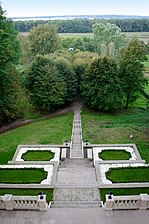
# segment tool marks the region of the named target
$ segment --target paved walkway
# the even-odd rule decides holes
[[[47,211],[48,212],[25,211],[0,211],[0,224],[121,224],[129,224],[127,223],[134,224],[148,224],[149,222],[149,211],[145,211],[141,210],[141,211],[136,210],[130,211],[132,210],[122,211],[105,211],[104,209],[100,208],[90,208],[80,209],[72,208],[74,209],[66,208],[60,208],[54,209],[56,208],[52,208]]]

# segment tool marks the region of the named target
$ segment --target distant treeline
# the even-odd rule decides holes
[[[105,19],[95,19],[91,20],[87,19],[75,19],[71,20],[53,20],[47,21],[39,20],[33,21],[35,20],[27,21],[14,21],[15,29],[19,32],[29,32],[31,28],[36,27],[40,24],[43,24],[48,23],[56,25],[58,33],[91,33],[93,24],[98,23],[96,22],[101,22],[105,23],[109,22],[114,24],[121,28],[122,32],[149,32],[149,19]]]

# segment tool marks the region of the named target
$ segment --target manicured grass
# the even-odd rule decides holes
[[[6,169],[0,168],[0,183],[4,183],[19,184],[28,184],[39,183],[47,177],[47,172],[43,170],[45,169],[30,168],[18,168],[14,169],[10,168]]]
[[[105,196],[108,192],[112,192],[114,196],[119,196],[128,195],[132,195],[147,194],[145,193],[149,194],[149,188],[134,188],[136,189],[130,188],[120,188],[116,189],[118,188],[112,189],[114,188],[111,188],[107,189],[100,189],[100,196],[102,201],[105,202]]]
[[[53,189],[1,189],[0,187],[0,195],[2,196],[6,194],[11,194],[15,196],[38,196],[40,192],[44,192],[42,193],[46,194],[46,200],[49,204],[50,200],[51,202],[53,198]]]
[[[116,113],[103,113],[91,110],[85,109],[84,109],[81,114],[82,122],[83,138],[84,142],[87,138],[91,144],[120,144],[135,143],[137,146],[142,158],[149,162],[149,110],[137,109],[131,109],[120,111]],[[131,134],[135,137],[132,139],[128,138]]]
[[[23,154],[21,158],[25,161],[48,161],[54,158],[55,153],[51,152],[52,151],[42,150],[32,150],[27,151],[27,152]]]
[[[129,160],[130,157],[131,159],[131,154],[128,152],[124,150],[118,150],[112,149],[114,150],[110,149],[112,150],[104,150],[98,154],[100,156],[98,157],[104,160]]]
[[[63,144],[63,143],[66,139],[70,142],[72,127],[73,119],[73,115],[74,114],[70,113],[68,114],[59,116],[54,118],[50,118],[46,119],[23,126],[16,129],[11,130],[4,133],[0,134],[0,164],[5,164],[10,160],[11,160],[18,145],[21,144],[21,145],[26,144]]]
[[[106,175],[107,179],[111,180],[113,184],[114,183],[122,183],[139,182],[149,182],[149,167],[124,167],[122,168],[110,168],[109,171],[107,171]]]

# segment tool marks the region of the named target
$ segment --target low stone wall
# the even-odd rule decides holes
[[[39,196],[14,196],[10,194],[5,194],[4,196],[0,196],[0,209],[7,210],[31,210],[46,211],[48,206],[48,204],[46,202],[46,195],[42,195],[42,198],[39,194]]]
[[[116,196],[107,194],[106,197],[105,210],[120,210],[137,209],[144,210],[149,209],[149,195],[147,194],[143,194],[131,196]]]

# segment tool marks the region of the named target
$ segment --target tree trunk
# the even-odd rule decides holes
[[[125,110],[126,109],[128,109],[129,99],[130,98],[130,94],[128,94],[126,100]]]

